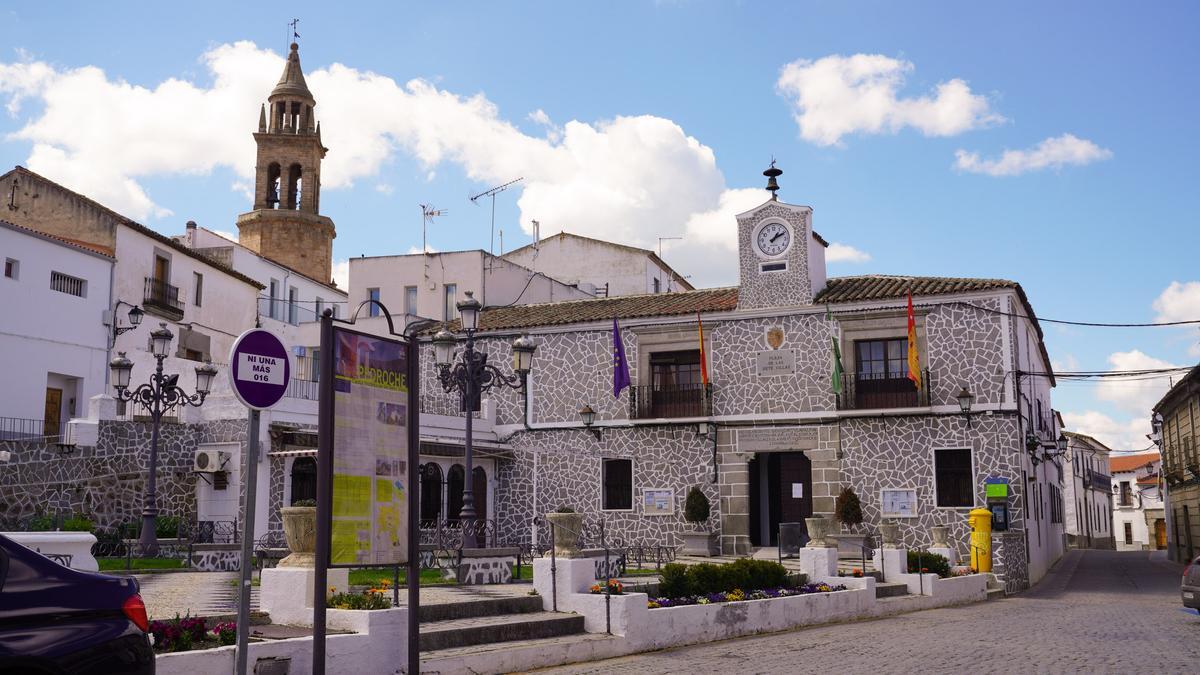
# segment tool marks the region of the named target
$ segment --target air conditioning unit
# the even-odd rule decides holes
[[[225,465],[230,459],[230,453],[216,450],[200,449],[195,452],[193,472],[209,473],[213,473],[225,470]]]

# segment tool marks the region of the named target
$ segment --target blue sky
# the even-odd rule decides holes
[[[1119,323],[1200,317],[1200,276],[1193,261],[1200,238],[1194,201],[1200,140],[1195,128],[1200,62],[1197,7],[1192,3],[855,3],[613,2],[609,3],[346,3],[293,3],[289,17],[264,3],[209,3],[204,12],[186,13],[170,3],[27,3],[0,11],[0,101],[0,166],[28,165],[166,233],[178,233],[187,219],[226,232],[249,206],[246,188],[258,108],[279,74],[291,17],[300,17],[301,54],[330,152],[323,173],[322,211],[338,224],[335,260],[420,247],[420,202],[449,210],[429,231],[429,244],[440,250],[489,247],[489,208],[471,204],[467,196],[523,175],[523,187],[498,196],[496,221],[508,250],[529,241],[529,221],[539,219],[544,234],[564,229],[654,247],[658,237],[685,236],[665,244],[665,258],[699,285],[735,284],[729,214],[761,197],[762,172],[773,155],[784,170],[782,200],[813,205],[816,230],[842,247],[830,274],[890,273],[1012,278],[1022,283],[1040,316]],[[1193,364],[1200,358],[1197,329],[1063,329],[1046,325],[1048,349],[1062,370],[1096,370]],[[1062,385],[1054,400],[1073,426],[1124,448],[1139,442],[1151,404],[1166,382]]]

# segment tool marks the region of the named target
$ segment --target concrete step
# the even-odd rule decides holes
[[[535,613],[543,611],[542,597],[537,596],[517,596],[432,604],[424,604],[420,606],[420,623],[425,623],[487,616]]]
[[[490,643],[420,652],[421,671],[425,673],[506,673],[562,665],[577,662],[589,662],[620,655],[619,649],[620,639],[604,634],[593,634],[584,633],[565,636],[512,642]]]
[[[538,612],[509,615],[483,616],[471,618],[428,622],[422,622],[420,629],[420,648],[422,652],[448,649],[490,643],[534,640],[582,633],[584,629],[584,619],[582,615],[550,612]]]
[[[906,583],[892,582],[879,582],[875,584],[876,598],[898,597],[908,594],[908,587]]]
[[[988,588],[986,594],[986,601],[994,600],[1003,599],[1006,595],[1004,588]]]

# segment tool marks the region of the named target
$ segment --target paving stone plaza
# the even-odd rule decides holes
[[[1200,660],[1200,615],[1184,611],[1179,602],[1178,589],[1181,567],[1153,553],[1073,550],[1035,588],[1000,601],[924,611],[878,620],[826,626],[663,651],[600,662],[539,671],[554,674],[720,672],[761,673],[835,672],[840,673],[1109,673],[1194,673]]]

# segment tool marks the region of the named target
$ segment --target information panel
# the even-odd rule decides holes
[[[406,499],[409,389],[407,379],[408,346],[401,342],[345,330],[335,326],[333,332],[335,353],[333,458],[332,463],[332,508],[330,564],[399,564],[407,561],[408,547]]]

